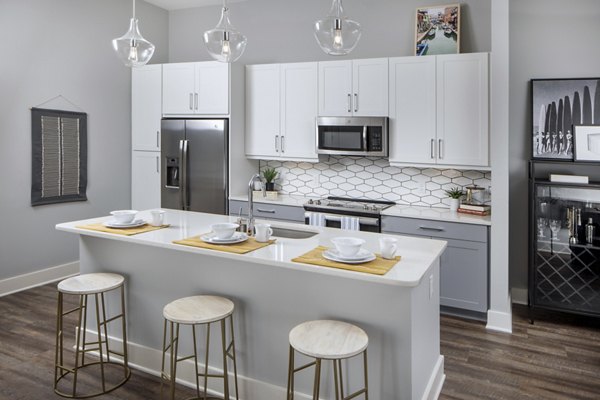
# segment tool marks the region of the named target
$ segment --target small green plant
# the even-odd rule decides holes
[[[278,174],[278,173],[275,168],[267,168],[263,170],[263,176],[267,184],[268,183],[273,183],[276,178]]]
[[[448,190],[445,190],[445,192],[448,196],[449,197],[453,199],[460,199],[464,194],[463,190],[458,187],[454,187]]]

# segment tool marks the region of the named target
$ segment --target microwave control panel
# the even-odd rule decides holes
[[[376,130],[378,131],[370,131],[368,137],[368,151],[382,151],[383,149],[383,136],[381,130]]]

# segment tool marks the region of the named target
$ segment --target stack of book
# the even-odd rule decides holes
[[[458,209],[457,211],[460,213],[470,214],[475,215],[484,216],[489,215],[491,211],[491,207],[488,205],[465,204],[461,204]]]

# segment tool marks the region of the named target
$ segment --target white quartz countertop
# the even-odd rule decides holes
[[[210,232],[210,225],[218,222],[235,221],[235,217],[175,210],[166,210],[165,221],[171,227],[131,236],[127,236],[82,229],[77,226],[106,221],[112,218],[108,216],[64,223],[56,225],[57,230],[95,237],[174,250],[226,258],[276,267],[307,271],[313,273],[331,275],[368,282],[401,286],[417,286],[431,266],[447,247],[445,241],[399,236],[394,236],[398,241],[397,255],[403,257],[389,272],[382,276],[292,262],[291,260],[321,245],[331,247],[330,238],[343,235],[362,238],[366,241],[365,248],[374,252],[379,252],[379,238],[385,235],[366,232],[342,232],[338,229],[314,227],[278,222],[271,225],[291,229],[318,232],[316,236],[306,239],[291,239],[274,237],[277,241],[271,245],[246,254],[237,254],[187,246],[174,244],[173,241]],[[138,218],[150,220],[149,210],[138,213]]]
[[[481,216],[452,212],[446,208],[439,208],[405,205],[397,205],[382,211],[382,215],[387,216],[393,216],[451,222],[484,225],[491,226],[491,216]],[[254,203],[263,203],[302,207],[311,197],[292,195],[279,194],[278,200],[270,200],[260,196],[254,197]],[[247,201],[247,195],[230,195],[229,200]]]

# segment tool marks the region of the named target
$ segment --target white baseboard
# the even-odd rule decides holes
[[[512,302],[518,304],[524,305],[528,305],[528,289],[524,288],[512,288],[511,290],[511,294]]]
[[[444,356],[440,356],[437,361],[432,374],[425,390],[425,392],[422,398],[424,400],[436,400],[439,398],[445,379],[446,375],[444,373]]]
[[[57,281],[79,273],[79,261],[61,265],[5,279],[0,281],[0,297]]]
[[[512,333],[512,314],[510,313],[491,310],[488,310],[488,318],[487,322],[486,329],[499,332]]]

